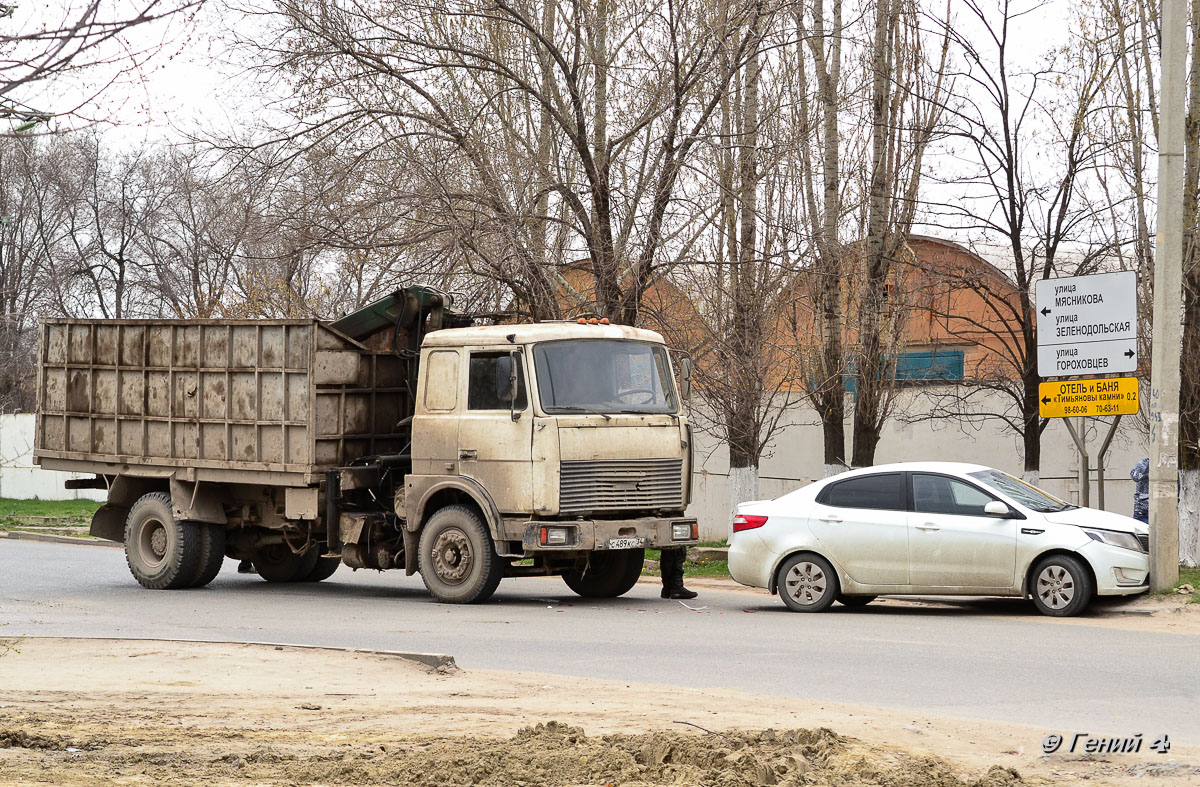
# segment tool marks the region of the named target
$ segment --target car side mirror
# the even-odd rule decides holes
[[[1000,518],[1011,518],[1013,513],[1010,507],[1003,502],[995,500],[987,503],[984,507],[984,514],[990,516]]]
[[[680,365],[681,371],[680,383],[679,385],[681,395],[685,402],[690,403],[692,387],[692,361],[688,358],[683,358]]]

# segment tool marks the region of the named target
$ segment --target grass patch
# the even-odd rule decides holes
[[[1189,584],[1197,591],[1190,596],[1189,603],[1200,603],[1200,568],[1194,569],[1181,567],[1179,573],[1179,581],[1176,587],[1185,584]]]
[[[723,578],[730,579],[727,562],[723,560],[707,560],[701,563],[685,562],[684,569],[685,576],[690,577]],[[645,549],[645,560],[660,561],[660,551],[656,549]],[[723,541],[707,541],[698,543],[698,547],[717,547],[722,548],[728,545]],[[659,569],[643,569],[643,576],[660,576]]]
[[[0,498],[0,518],[41,518],[90,519],[101,504],[88,500],[28,500]]]
[[[71,500],[55,501],[0,498],[0,530],[9,531],[35,527],[48,533],[53,525],[61,525],[69,528],[87,526],[100,503],[87,500]]]
[[[1182,585],[1189,584],[1197,591],[1190,596],[1188,600],[1192,603],[1200,603],[1200,568],[1193,569],[1181,566],[1179,570],[1179,578],[1174,588],[1170,590],[1158,591],[1156,595],[1173,595],[1177,594],[1177,589]]]

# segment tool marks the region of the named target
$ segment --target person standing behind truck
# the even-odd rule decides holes
[[[1138,462],[1130,472],[1130,476],[1135,482],[1133,513],[1133,517],[1144,523],[1148,523],[1148,494],[1149,458],[1147,457]]]
[[[691,599],[697,597],[698,593],[684,588],[684,563],[686,556],[686,548],[661,548],[660,563],[660,570],[662,581],[661,597],[665,599]]]

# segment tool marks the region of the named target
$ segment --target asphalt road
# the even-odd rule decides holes
[[[817,616],[791,613],[776,598],[734,590],[704,590],[691,611],[678,602],[659,599],[656,585],[641,584],[620,600],[595,601],[576,598],[558,578],[505,579],[492,602],[476,606],[440,605],[427,596],[419,577],[404,578],[403,573],[341,570],[329,580],[315,585],[271,585],[252,575],[238,575],[230,559],[215,582],[203,590],[145,591],[131,578],[120,549],[27,542],[0,539],[0,625],[0,636],[67,636],[249,641],[446,653],[466,669],[518,670],[708,688],[718,704],[722,687],[779,696],[883,706],[1038,726],[1049,732],[1088,732],[1098,735],[1168,734],[1180,744],[1200,745],[1200,636],[1140,632],[1046,620],[1023,603],[1003,602],[962,609],[878,604],[853,612],[839,606]]]

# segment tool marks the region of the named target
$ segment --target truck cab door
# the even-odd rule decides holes
[[[466,407],[459,426],[459,470],[461,475],[477,480],[491,496],[499,511],[513,513],[532,511],[533,502],[532,479],[532,444],[533,420],[521,347],[504,349],[472,349],[468,358]]]

